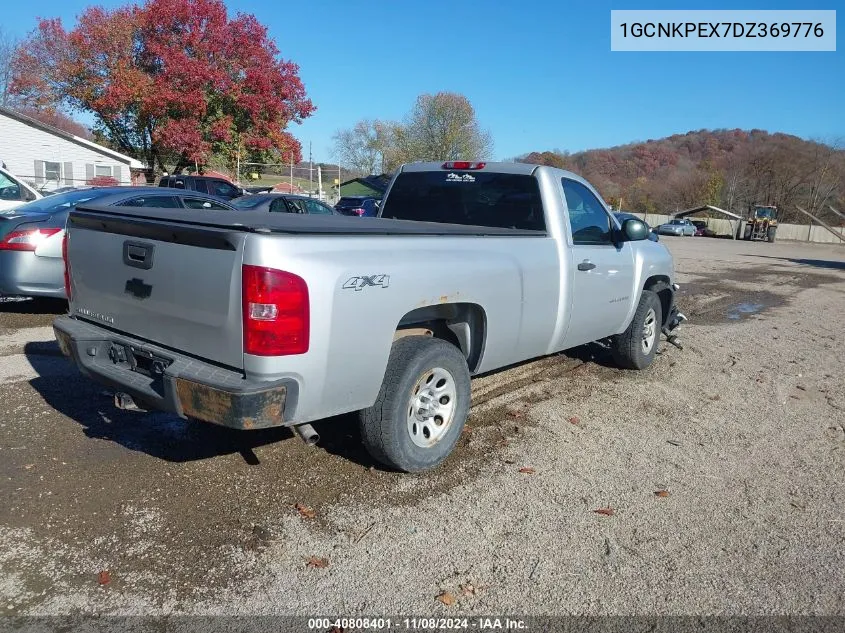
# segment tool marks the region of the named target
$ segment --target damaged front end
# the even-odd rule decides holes
[[[664,320],[664,324],[661,331],[666,337],[667,342],[673,345],[679,349],[684,349],[678,338],[677,330],[684,321],[688,320],[686,316],[679,311],[674,299],[679,287],[678,283],[673,283],[671,287],[672,289],[672,301],[668,316]]]

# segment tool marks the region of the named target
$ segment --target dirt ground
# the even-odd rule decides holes
[[[413,476],[383,471],[362,451],[352,415],[318,423],[323,442],[312,450],[285,430],[237,433],[164,415],[116,411],[107,392],[79,376],[58,352],[48,325],[61,308],[35,301],[0,305],[0,611],[10,615],[67,614],[420,614],[845,614],[845,320],[845,247],[663,237],[676,257],[681,308],[691,320],[682,332],[684,351],[663,344],[654,366],[643,373],[617,370],[597,345],[475,379],[472,416],[455,454],[437,471]]]

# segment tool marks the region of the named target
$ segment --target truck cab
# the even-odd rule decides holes
[[[159,184],[160,187],[168,187],[180,189],[184,189],[212,195],[226,201],[248,194],[245,190],[222,178],[209,176],[193,175],[170,175],[161,177]]]

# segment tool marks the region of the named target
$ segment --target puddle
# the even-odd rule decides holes
[[[758,313],[766,308],[766,304],[746,302],[741,302],[730,307],[727,311],[727,318],[733,320],[738,320],[746,316]]]

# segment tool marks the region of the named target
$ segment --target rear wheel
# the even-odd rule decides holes
[[[631,322],[626,331],[612,339],[612,350],[615,361],[623,368],[632,369],[645,369],[652,363],[657,350],[662,323],[662,308],[659,298],[655,292],[648,290],[643,290],[637,309]]]
[[[410,472],[422,471],[437,466],[451,453],[460,435],[470,408],[470,375],[464,356],[455,346],[442,340],[426,336],[409,336],[400,339],[393,344],[383,382],[375,405],[360,412],[361,435],[365,446],[374,459],[394,469]]]

